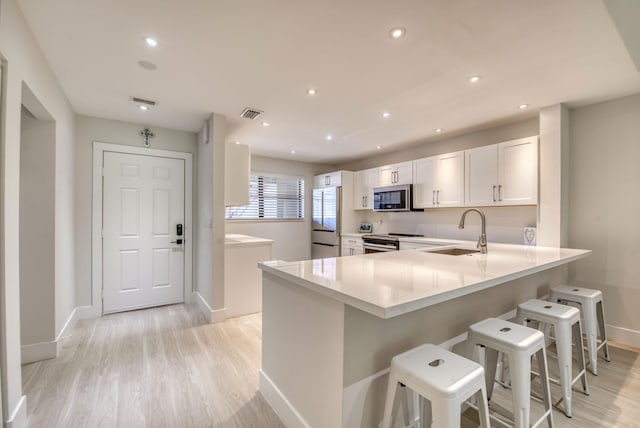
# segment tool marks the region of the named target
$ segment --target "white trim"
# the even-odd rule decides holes
[[[73,323],[77,317],[78,307],[74,308],[55,340],[55,342],[59,342],[68,331],[67,330],[71,328],[73,324]]]
[[[61,341],[65,335],[69,333],[69,331],[82,309],[86,312],[93,313],[83,308],[92,308],[85,305],[85,307],[78,307],[74,308],[61,330],[54,341],[42,342],[21,346],[21,363],[26,364],[53,358],[56,358],[58,354]]]
[[[640,347],[640,331],[629,329],[622,327],[606,324],[607,334],[607,339],[613,341],[632,346]]]
[[[259,376],[260,374],[259,390],[264,399],[272,408],[276,414],[287,428],[310,428],[310,426],[302,417],[284,395],[264,372],[260,369]]]
[[[83,306],[79,306],[75,308],[76,313],[75,315],[76,319],[87,319],[94,318],[100,314],[94,314],[94,309],[92,305],[87,305]]]
[[[43,342],[21,346],[21,364],[26,364],[49,359],[56,358],[58,349],[57,345],[57,341],[52,341],[48,342]]]
[[[101,243],[102,225],[102,204],[103,200],[102,175],[103,156],[105,151],[115,152],[128,154],[147,155],[185,160],[185,226],[184,238],[185,242],[184,285],[183,295],[185,303],[190,303],[193,277],[193,227],[192,214],[193,184],[192,154],[188,153],[114,144],[104,143],[93,141],[93,169],[92,214],[92,310],[94,317],[102,316],[102,247]]]
[[[203,297],[198,291],[193,291],[193,299],[198,307],[209,323],[217,323],[226,320],[226,308],[221,309],[213,310]]]
[[[11,413],[11,417],[5,422],[4,427],[7,428],[23,428],[27,426],[27,399],[26,395],[23,395],[14,409]]]

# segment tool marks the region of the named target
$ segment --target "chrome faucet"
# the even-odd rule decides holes
[[[486,221],[484,213],[478,209],[474,208],[470,208],[463,212],[462,216],[459,223],[459,229],[464,229],[465,218],[468,213],[472,211],[476,212],[480,215],[481,219],[481,234],[478,239],[477,248],[480,249],[481,254],[486,254],[488,250],[487,248],[486,227]]]

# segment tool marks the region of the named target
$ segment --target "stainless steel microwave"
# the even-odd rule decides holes
[[[373,189],[374,202],[373,207],[373,211],[411,211],[412,205],[411,184],[407,184],[405,185],[401,185],[378,187]]]

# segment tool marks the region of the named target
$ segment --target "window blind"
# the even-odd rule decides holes
[[[230,207],[226,209],[226,219],[252,219],[256,220],[267,219],[304,219],[304,179],[297,177],[288,177],[253,173],[250,178],[249,205],[240,207]]]

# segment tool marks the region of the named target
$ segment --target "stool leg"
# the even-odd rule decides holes
[[[490,400],[492,395],[495,380],[497,365],[498,351],[490,348],[484,348],[485,354],[485,362],[484,366],[485,372],[485,378],[487,393],[488,400]]]
[[[486,390],[484,387],[479,390],[475,393],[476,399],[476,404],[478,408],[479,418],[481,428],[490,428],[490,423],[488,406],[488,402],[487,397]]]
[[[587,383],[586,368],[586,364],[584,354],[583,341],[582,330],[580,320],[574,324],[572,328],[573,332],[573,341],[576,347],[576,353],[578,365],[578,369],[582,372],[581,378],[583,389],[585,395],[590,395]]]
[[[606,361],[611,361],[610,358],[608,346],[608,342],[604,315],[603,302],[599,301],[596,305],[596,311],[598,319],[600,334],[603,343],[604,351],[604,356]]]
[[[509,357],[510,368],[514,419],[514,428],[522,428],[529,427],[530,413],[530,382],[531,362],[528,356],[511,354]]]
[[[582,307],[583,315],[585,323],[585,332],[587,339],[587,343],[588,355],[590,363],[590,369],[593,375],[597,375],[597,326],[596,321],[597,317],[595,309],[595,305],[584,304]]]
[[[551,397],[548,374],[548,369],[546,356],[546,352],[544,348],[543,348],[537,352],[536,355],[538,363],[538,368],[540,375],[540,379],[542,386],[543,398],[545,409],[549,411],[547,418],[548,426],[551,428],[554,426],[553,421],[553,415],[552,408]]]
[[[390,373],[389,378],[386,397],[384,413],[382,428],[391,428],[392,424],[392,415],[393,407],[395,399],[396,392],[398,385],[398,379]]]
[[[556,337],[556,346],[559,366],[560,384],[564,401],[565,413],[566,417],[572,417],[572,405],[571,401],[572,383],[572,351],[571,346],[572,342],[571,335],[571,329],[568,323],[558,323],[554,325]]]
[[[432,428],[443,428],[460,427],[461,419],[461,412],[460,403],[456,400],[439,400],[432,403],[433,422],[431,425]]]

